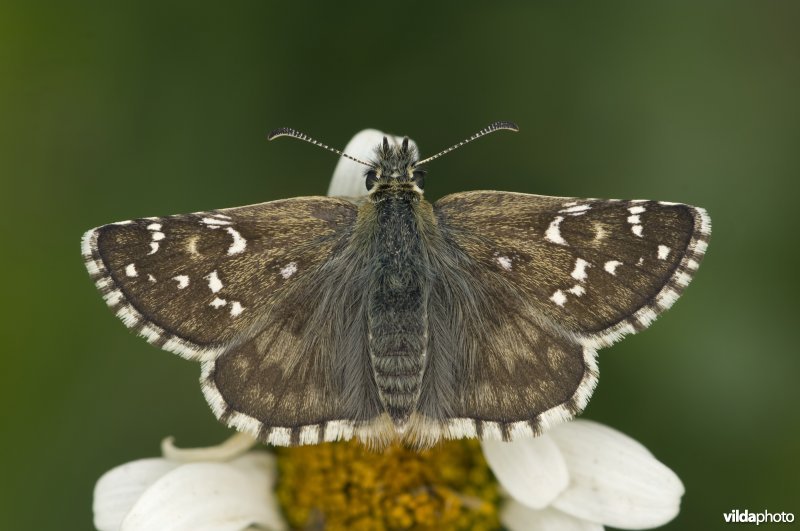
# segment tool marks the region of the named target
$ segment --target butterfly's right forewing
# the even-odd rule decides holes
[[[595,347],[606,346],[624,335],[645,329],[658,314],[671,306],[692,278],[705,252],[710,234],[710,220],[703,209],[684,204],[639,200],[628,201],[550,197],[516,193],[481,191],[449,195],[436,203],[439,219],[457,245],[488,271],[496,272],[517,289],[535,309],[539,318],[586,339]]]

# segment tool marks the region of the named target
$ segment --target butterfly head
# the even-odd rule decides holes
[[[401,144],[391,144],[385,136],[382,142],[375,150],[375,159],[371,161],[369,169],[365,173],[365,182],[368,193],[372,197],[379,193],[409,191],[417,194],[421,197],[423,193],[425,170],[418,166],[419,158],[416,148],[409,144],[409,138],[404,138]]]

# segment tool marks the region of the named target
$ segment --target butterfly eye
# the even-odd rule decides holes
[[[366,174],[366,188],[368,191],[372,189],[375,185],[375,184],[378,179],[377,174],[375,170],[369,170]]]
[[[415,185],[420,189],[424,189],[424,178],[426,173],[425,170],[414,170],[412,174],[412,178]]]

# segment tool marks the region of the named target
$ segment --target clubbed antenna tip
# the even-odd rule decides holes
[[[421,165],[427,163],[461,147],[464,145],[484,136],[499,130],[509,130],[515,132],[519,132],[519,127],[514,122],[506,121],[498,121],[489,125],[465,140],[446,149],[434,155],[416,163],[416,165]]]
[[[291,128],[284,127],[276,129],[269,133],[267,137],[269,141],[279,137],[286,136],[305,141],[349,159],[353,161],[372,168],[372,164],[366,162],[328,146],[314,139],[303,133]]]

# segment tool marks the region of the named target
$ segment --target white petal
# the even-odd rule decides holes
[[[253,452],[230,463],[210,463],[206,462],[185,464],[168,473],[153,484],[139,499],[123,522],[121,531],[143,531],[156,529],[166,531],[240,531],[252,525],[258,525],[268,529],[281,529],[285,527],[278,514],[272,497],[273,467],[273,457],[263,452]]]
[[[484,455],[490,467],[501,484],[513,498],[529,507],[536,509],[543,508],[552,502],[567,486],[569,478],[567,468],[556,444],[547,434],[538,437],[527,439],[520,439],[510,442],[487,440],[482,441]]]
[[[105,473],[97,482],[94,491],[93,511],[95,527],[100,531],[118,531],[124,518],[145,490],[165,474],[178,467],[179,463],[172,462],[161,458],[153,458],[134,461],[117,467]]]
[[[500,517],[502,525],[510,531],[604,531],[602,525],[577,518],[551,508],[540,510],[531,509],[511,499],[501,510]]]
[[[569,470],[570,486],[553,502],[553,506],[563,511],[581,518],[624,529],[645,529],[662,525],[670,521],[678,514],[684,487],[675,473],[659,461],[641,444],[629,437],[611,428],[591,421],[580,420],[560,425],[549,432],[558,445]]]
[[[329,196],[361,197],[366,195],[365,172],[368,167],[345,158],[341,157],[335,169],[328,191]],[[355,135],[346,146],[343,152],[368,163],[375,158],[374,150],[382,141],[384,136],[387,136],[390,142],[401,143],[404,137],[389,135],[374,129],[365,129]],[[416,147],[415,143],[411,140],[410,144]]]
[[[179,448],[174,445],[174,437],[168,437],[163,440],[161,444],[162,455],[167,458],[174,461],[188,462],[207,461],[228,461],[237,456],[242,455],[256,444],[257,440],[249,434],[238,432],[235,433],[222,443],[214,446],[198,448]]]

